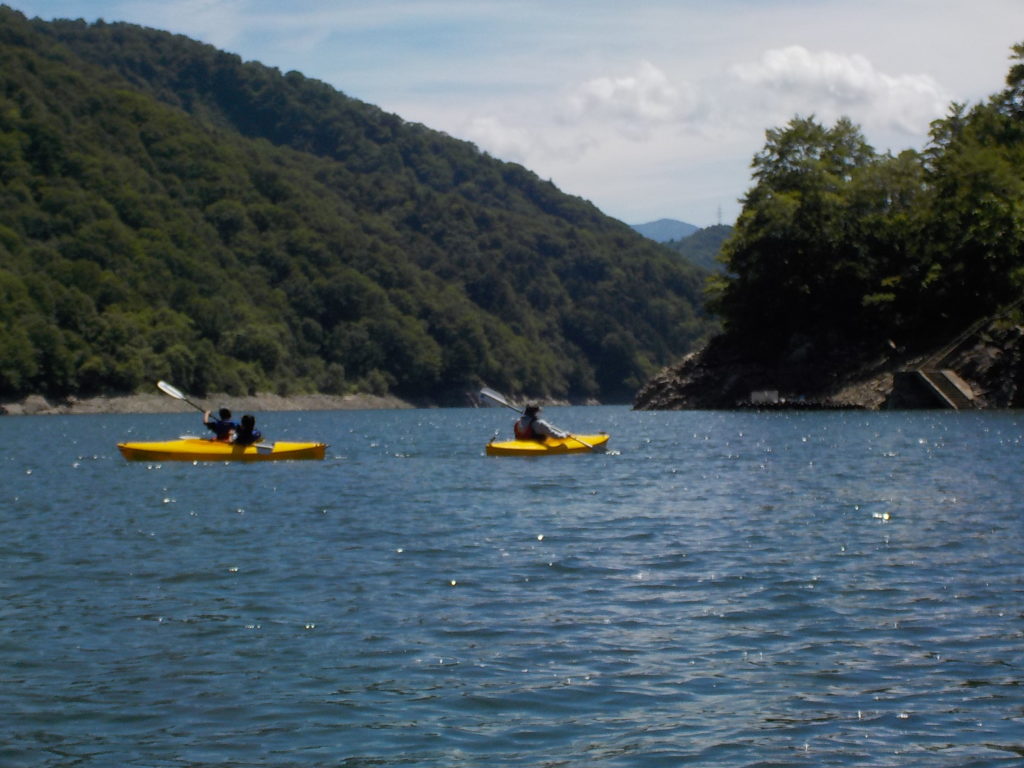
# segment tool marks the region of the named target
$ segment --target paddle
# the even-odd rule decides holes
[[[162,380],[157,382],[157,387],[164,393],[175,399],[185,402],[192,406],[205,415],[206,410],[197,404],[188,399],[179,389]]]
[[[207,410],[187,398],[185,394],[175,387],[165,381],[161,380],[157,382],[157,387],[165,394],[173,398],[184,402],[192,406],[205,415]],[[260,443],[253,444],[259,453],[268,453],[273,451],[274,444]]]
[[[515,411],[520,414],[523,410],[509,402],[504,396],[492,389],[484,387],[480,392],[481,396],[507,408]],[[590,449],[593,450],[594,446],[589,443],[570,433],[565,433],[571,438]]]
[[[484,387],[480,392],[481,396],[505,407],[520,413],[523,410],[509,402],[504,396],[492,389]]]

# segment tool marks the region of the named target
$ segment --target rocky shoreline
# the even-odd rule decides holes
[[[338,395],[312,394],[285,396],[270,394],[237,397],[223,394],[213,394],[194,401],[199,405],[216,409],[224,405],[237,414],[276,411],[362,410],[413,408],[411,404],[395,397],[366,394]],[[32,395],[20,401],[0,403],[0,414],[13,415],[113,414],[118,413],[135,414],[196,412],[194,408],[185,403],[161,394],[134,394],[125,396],[98,397],[81,399],[72,397],[61,401],[50,401],[40,395]]]
[[[787,361],[772,365],[751,362],[735,352],[720,336],[703,349],[660,371],[638,392],[633,405],[635,410],[768,409],[854,409],[871,410],[945,407],[921,386],[917,372],[923,369],[945,369],[957,375],[969,393],[971,409],[1008,409],[1024,407],[1024,327],[1000,317],[971,330],[950,344],[909,356],[861,357],[860,365],[844,368],[842,358],[812,362]],[[777,394],[778,401],[755,402],[755,394]]]
[[[876,410],[886,407],[894,392],[895,367],[883,366],[844,376],[836,376],[828,365],[764,365],[735,359],[719,360],[703,351],[688,356],[678,363],[660,370],[638,393],[633,404],[634,410],[842,410],[849,409]],[[759,394],[766,399],[757,401]]]

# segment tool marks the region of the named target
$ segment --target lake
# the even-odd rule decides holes
[[[0,766],[104,766],[610,766],[1017,766],[1024,756],[1024,414],[924,412],[656,413],[604,406],[547,408],[549,420],[582,433],[611,432],[610,453],[522,459],[483,455],[492,433],[510,434],[513,412],[497,409],[258,413],[258,425],[269,439],[327,441],[326,461],[250,464],[128,463],[115,450],[117,441],[163,439],[202,429],[198,414],[0,417]]]

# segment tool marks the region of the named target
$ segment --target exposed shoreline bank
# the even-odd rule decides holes
[[[162,394],[136,394],[124,396],[83,398],[71,398],[65,401],[52,402],[39,395],[31,395],[20,401],[0,403],[0,415],[130,414],[197,412],[187,404]],[[269,394],[236,397],[222,394],[213,394],[194,402],[215,410],[224,404],[237,414],[277,411],[361,410],[413,408],[411,404],[395,397],[366,394],[338,395],[312,394],[288,396]]]

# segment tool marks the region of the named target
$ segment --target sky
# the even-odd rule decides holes
[[[496,158],[522,164],[563,191],[589,200],[605,213],[632,225],[673,218],[702,227],[735,221],[751,183],[750,161],[764,145],[766,130],[784,126],[794,117],[812,117],[829,126],[844,115],[853,120],[878,152],[924,147],[930,122],[947,114],[951,103],[978,104],[1003,88],[1013,45],[1024,41],[1024,0],[546,0],[15,0],[2,1],[29,17],[125,21],[185,35],[285,72],[294,70],[403,118],[469,141]]]

